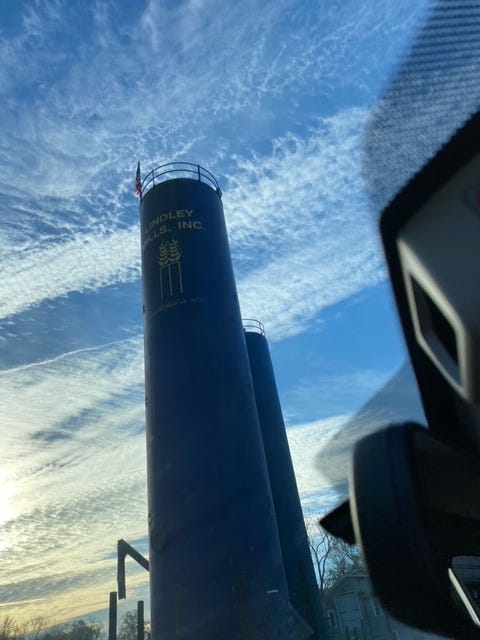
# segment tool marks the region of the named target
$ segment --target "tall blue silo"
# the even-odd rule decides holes
[[[140,211],[144,313],[147,458],[149,516],[151,615],[153,640],[297,640],[306,636],[299,631],[292,616],[258,421],[255,399],[229,250],[220,191],[213,175],[197,166],[183,164],[161,166],[145,177],[142,185]]]
[[[319,596],[319,591],[312,562],[307,534],[292,461],[270,353],[263,326],[259,321],[247,320],[244,322],[247,348],[254,387],[257,409],[268,470],[290,600],[294,608],[313,630],[308,640],[323,640],[326,636]]]

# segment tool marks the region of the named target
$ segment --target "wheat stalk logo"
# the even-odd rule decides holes
[[[160,269],[160,289],[161,299],[163,300],[165,292],[164,283],[164,274],[168,279],[168,283],[169,295],[172,296],[177,288],[176,294],[183,294],[183,280],[182,275],[181,260],[183,253],[176,239],[159,245],[158,256],[158,262]],[[174,274],[176,273],[176,278],[172,277],[172,268],[174,268]]]

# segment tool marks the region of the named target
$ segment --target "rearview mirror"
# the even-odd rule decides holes
[[[374,586],[386,609],[403,622],[426,630],[457,638],[480,638],[480,458],[453,447],[420,426],[411,423],[385,429],[368,436],[357,443],[354,453],[350,485],[350,507],[356,541],[361,548]]]

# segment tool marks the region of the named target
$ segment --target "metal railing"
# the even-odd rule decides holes
[[[174,162],[158,166],[148,173],[142,180],[141,185],[140,197],[143,198],[146,193],[157,184],[171,179],[182,178],[196,179],[209,185],[221,198],[222,194],[219,184],[213,174],[199,165],[186,162]]]
[[[255,319],[242,319],[244,331],[249,332],[258,333],[266,337],[265,329],[263,323]]]

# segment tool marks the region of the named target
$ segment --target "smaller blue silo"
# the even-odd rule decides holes
[[[314,570],[299,496],[271,359],[263,325],[255,320],[243,320],[244,328],[258,414],[268,471],[289,595],[292,606],[313,631],[308,640],[322,640],[326,637],[317,584]]]

